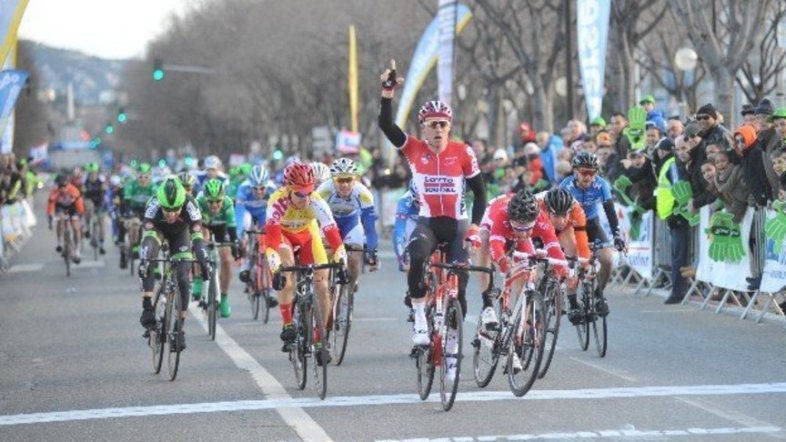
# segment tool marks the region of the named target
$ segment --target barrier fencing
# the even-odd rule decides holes
[[[2,239],[0,242],[0,274],[8,270],[11,256],[19,251],[24,243],[32,234],[31,229],[35,226],[37,221],[30,203],[25,200],[21,200],[16,203],[0,207],[0,231],[2,235]]]

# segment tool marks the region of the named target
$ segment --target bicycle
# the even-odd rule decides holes
[[[90,236],[90,245],[93,250],[94,261],[98,261],[99,252],[98,227],[100,222],[103,215],[97,207],[92,215],[89,228]]]
[[[549,265],[566,265],[566,261],[513,251],[512,258],[521,259],[520,263],[515,264],[504,281],[502,289],[494,288],[490,294],[495,310],[499,319],[497,326],[489,330],[483,328],[480,316],[477,322],[476,337],[473,342],[474,351],[473,366],[476,384],[483,389],[491,380],[501,357],[506,357],[504,372],[507,376],[509,387],[515,396],[523,396],[530,390],[540,371],[545,345],[546,321],[545,304],[542,296],[531,281],[526,281],[511,308],[510,298],[513,282],[522,278],[530,278],[537,264],[543,262]]]
[[[280,273],[288,272],[297,274],[293,319],[296,335],[295,341],[289,347],[289,359],[292,364],[298,389],[304,390],[307,380],[307,357],[315,357],[319,351],[318,357],[322,364],[312,363],[315,388],[320,399],[324,399],[327,391],[327,368],[329,364],[325,363],[329,356],[329,350],[322,341],[327,339],[326,332],[319,303],[315,299],[313,282],[314,272],[323,269],[338,269],[344,265],[339,263],[316,264],[281,267]]]
[[[538,375],[538,379],[542,379],[547,373],[552,361],[558,339],[562,312],[562,284],[560,280],[554,272],[550,271],[550,267],[554,265],[555,260],[545,261],[542,276],[539,282],[537,291],[542,295],[544,303],[545,313],[544,356]],[[565,262],[568,266],[571,273],[577,260],[576,258],[568,258]]]
[[[575,325],[581,349],[585,352],[589,346],[590,328],[592,331],[596,345],[597,351],[600,357],[605,357],[607,349],[607,328],[606,315],[600,315],[599,312],[606,309],[604,297],[597,298],[595,294],[597,287],[597,274],[599,269],[599,265],[598,251],[603,248],[601,244],[596,243],[591,245],[591,249],[592,255],[588,261],[589,266],[580,272],[581,290],[581,299],[580,304],[583,315],[582,321]]]
[[[58,217],[57,222],[58,229],[62,229],[63,237],[63,241],[61,255],[65,263],[67,277],[71,277],[71,256],[72,250],[71,226],[68,218]]]
[[[249,281],[246,285],[246,290],[251,309],[253,319],[258,320],[260,312],[260,301],[264,299],[264,308],[263,323],[267,324],[269,320],[270,310],[272,306],[272,289],[271,284],[272,276],[265,258],[264,245],[264,241],[259,241],[259,236],[263,236],[265,232],[264,228],[259,230],[247,230],[246,234],[252,242],[252,252],[248,259],[250,260],[249,269]]]
[[[207,320],[208,326],[208,334],[212,340],[215,340],[219,305],[220,277],[219,261],[216,250],[218,247],[231,246],[235,243],[232,242],[212,242],[207,245],[209,255],[208,262],[211,267],[209,272],[210,276],[207,289],[207,302],[203,298],[200,302],[200,306]]]
[[[487,268],[460,263],[455,265],[446,263],[447,254],[441,244],[432,255],[431,260],[426,263],[427,297],[426,315],[431,344],[424,346],[415,345],[410,355],[416,362],[418,392],[421,399],[426,400],[430,394],[436,368],[440,366],[440,399],[444,411],[449,411],[455,402],[461,369],[463,336],[463,312],[458,295],[459,273],[474,271],[489,272]],[[455,360],[455,372],[451,378],[448,358]],[[449,349],[449,335],[454,335],[456,342],[453,346],[455,350]]]
[[[167,363],[169,380],[174,381],[178,372],[181,351],[180,338],[183,325],[182,314],[186,306],[181,305],[181,297],[178,291],[177,281],[173,276],[173,264],[180,262],[194,263],[198,261],[191,259],[174,259],[170,257],[147,260],[150,265],[163,265],[162,277],[155,294],[153,305],[157,323],[151,328],[147,329],[143,337],[147,338],[149,347],[152,351],[153,370],[157,375],[162,369],[164,350],[168,349]]]
[[[328,332],[330,339],[331,346],[330,347],[333,363],[337,366],[343,362],[347,346],[349,333],[351,329],[352,315],[354,307],[354,295],[358,286],[352,287],[348,284],[332,283],[330,290],[330,296],[332,309],[330,326]],[[357,252],[364,253],[369,250],[359,247],[345,246],[347,253]],[[337,281],[332,270],[329,281],[333,282]],[[360,259],[365,262],[363,258]]]

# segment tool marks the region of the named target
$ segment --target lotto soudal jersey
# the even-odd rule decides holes
[[[450,141],[445,149],[438,154],[434,153],[425,141],[409,135],[405,144],[400,149],[409,163],[420,202],[419,216],[428,218],[437,217],[448,217],[456,219],[467,219],[467,214],[465,202],[466,186],[466,179],[472,178],[480,173],[477,160],[470,146],[460,142]]]

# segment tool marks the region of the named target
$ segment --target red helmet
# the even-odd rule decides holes
[[[298,162],[294,162],[287,166],[284,172],[284,181],[286,185],[294,187],[297,191],[308,192],[313,192],[315,181],[315,176],[312,167],[309,165]]]
[[[443,118],[452,122],[453,115],[450,106],[443,102],[438,100],[433,100],[425,103],[421,108],[418,114],[419,122],[422,126],[427,118]]]

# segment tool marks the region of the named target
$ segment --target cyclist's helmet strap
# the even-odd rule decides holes
[[[545,199],[548,210],[552,213],[561,216],[565,216],[572,207],[574,201],[572,195],[568,189],[558,187],[549,190],[546,195]]]
[[[521,190],[511,198],[508,204],[508,216],[510,220],[525,223],[529,223],[535,221],[539,212],[539,208],[534,196],[529,190]]]

